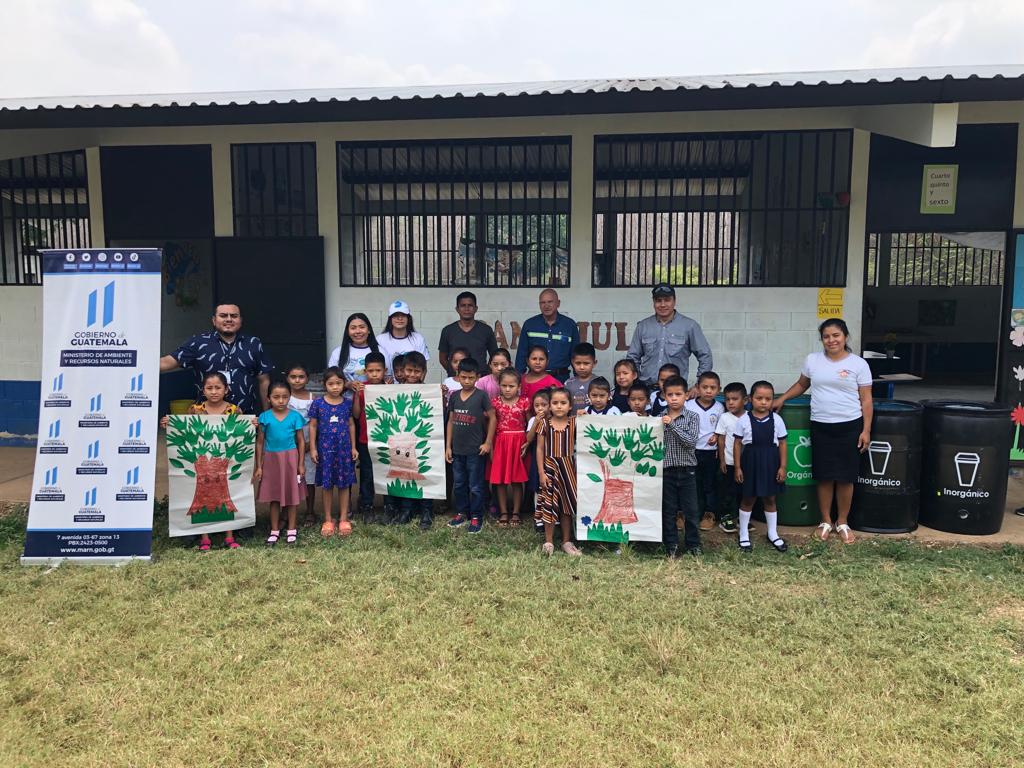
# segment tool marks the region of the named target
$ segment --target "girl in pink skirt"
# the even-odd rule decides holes
[[[290,387],[286,382],[277,382],[270,385],[269,398],[272,408],[260,414],[256,448],[256,466],[254,477],[259,483],[257,501],[270,503],[271,519],[271,531],[266,543],[272,547],[279,541],[281,507],[285,508],[288,518],[288,528],[286,532],[286,543],[293,544],[297,541],[296,507],[306,496],[304,461],[304,439],[302,430],[307,420],[299,413],[289,409]]]

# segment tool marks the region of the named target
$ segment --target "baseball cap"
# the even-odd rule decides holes
[[[652,290],[652,297],[655,298],[670,296],[674,297],[676,295],[673,287],[667,283],[662,282],[655,285]]]
[[[406,314],[411,316],[411,311],[409,305],[405,302],[401,300],[396,300],[389,306],[388,313],[388,318],[398,313]]]

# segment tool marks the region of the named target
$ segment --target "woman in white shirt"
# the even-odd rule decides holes
[[[417,351],[424,355],[425,359],[429,362],[430,356],[424,337],[414,329],[414,324],[409,305],[401,300],[397,300],[388,307],[388,319],[383,332],[375,337],[380,351],[385,356],[387,376],[393,376],[392,361],[396,355]]]
[[[831,512],[833,497],[836,501],[838,515],[835,530],[846,544],[855,540],[847,521],[860,464],[860,453],[866,450],[869,442],[873,412],[871,390],[872,376],[866,361],[853,353],[848,343],[850,330],[842,319],[830,318],[820,324],[819,331],[824,351],[807,355],[799,380],[775,401],[774,409],[779,411],[787,400],[811,390],[810,418],[811,427],[812,472],[817,485],[818,502],[822,520],[816,532],[818,538],[825,541],[832,531]]]
[[[366,380],[365,367],[365,357],[368,353],[380,351],[369,319],[364,313],[358,312],[350,315],[346,321],[342,344],[332,350],[328,363],[328,367],[337,367],[341,370],[345,383],[345,398],[351,400],[353,392],[361,391]]]

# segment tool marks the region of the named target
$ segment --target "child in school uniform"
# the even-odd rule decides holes
[[[605,377],[594,377],[590,382],[588,390],[589,405],[577,412],[581,415],[585,414],[596,415],[621,415],[620,409],[610,403],[611,395],[611,385]]]
[[[357,444],[358,462],[360,469],[360,483],[367,483],[369,487],[360,489],[359,513],[363,522],[385,523],[383,515],[374,513],[374,496],[372,463],[368,447],[368,430],[365,412],[365,390],[358,390],[353,397],[353,416],[358,423],[359,428]],[[378,352],[369,352],[364,359],[364,367],[366,378],[365,384],[373,386],[385,384],[387,372],[385,354]]]
[[[718,486],[719,482],[719,463],[718,459],[716,427],[719,419],[724,412],[724,406],[716,400],[720,387],[720,378],[715,372],[708,371],[699,375],[697,385],[698,396],[686,401],[686,408],[697,415],[700,423],[700,431],[696,449],[698,489],[698,499],[702,506],[703,513],[700,525],[702,532],[712,529],[718,521],[720,515]]]
[[[576,345],[573,349],[571,359],[571,364],[575,374],[567,380],[564,385],[571,395],[573,402],[573,412],[578,413],[589,405],[589,387],[594,378],[593,371],[596,364],[596,349],[591,343],[583,342]]]
[[[678,557],[679,541],[677,515],[681,513],[684,520],[684,548],[694,557],[702,554],[699,522],[700,512],[696,491],[696,458],[694,451],[699,435],[699,421],[697,415],[684,408],[688,389],[685,379],[679,376],[671,376],[662,383],[661,392],[666,400],[666,409],[661,416],[664,425],[663,496],[662,507],[663,541],[669,559]]]
[[[725,411],[719,418],[715,431],[719,438],[717,446],[720,471],[723,477],[723,499],[721,504],[722,516],[720,527],[725,533],[736,533],[738,529],[736,518],[731,510],[738,509],[742,495],[740,487],[735,482],[734,445],[734,429],[737,422],[746,412],[747,395],[745,385],[739,382],[731,382],[723,389]]]
[[[624,414],[632,410],[628,404],[630,389],[639,377],[639,370],[635,361],[629,358],[625,358],[617,361],[613,369],[614,379],[616,384],[611,403],[618,408]],[[648,402],[645,407],[650,407]]]
[[[623,414],[643,418],[650,416],[650,393],[648,388],[642,381],[636,380],[630,386],[628,390],[628,395],[626,399],[627,409]]]
[[[405,370],[407,353],[401,353],[395,355],[392,359],[391,366],[393,382],[397,384],[406,383],[406,377]]]
[[[785,491],[787,455],[786,444],[787,430],[781,417],[773,412],[774,390],[771,382],[759,381],[753,384],[750,391],[751,411],[740,417],[734,428],[735,479],[742,487],[742,498],[739,508],[739,548],[746,553],[753,551],[748,528],[754,504],[758,498],[762,499],[767,526],[767,539],[778,552],[787,552],[787,543],[778,534],[776,497]]]
[[[659,369],[658,384],[657,388],[653,389],[650,395],[650,416],[661,416],[667,408],[667,402],[663,394],[665,382],[670,378],[680,376],[679,366],[669,363],[664,365]]]
[[[286,376],[291,392],[289,403],[289,408],[299,413],[308,422],[308,410],[314,399],[307,388],[308,378],[308,372],[304,365],[298,364],[293,364],[286,369]],[[307,485],[305,525],[311,525],[315,523],[314,505],[316,496],[315,475],[316,468],[311,455],[309,437],[309,427],[308,423],[303,429],[305,444],[305,477]]]

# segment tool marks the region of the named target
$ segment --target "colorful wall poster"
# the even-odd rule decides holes
[[[160,307],[161,253],[159,249],[111,249],[41,250],[43,276],[42,395],[40,405],[40,426],[23,561],[27,565],[69,559],[96,562],[117,562],[133,558],[149,558],[151,551],[157,421],[156,408],[160,350]]]
[[[166,435],[169,481],[169,536],[203,535],[255,526],[255,502],[253,478],[256,432],[251,415],[179,415],[169,417]]]
[[[373,465],[375,492],[404,498],[423,499],[446,499],[442,387],[436,384],[419,385],[383,385],[369,386],[364,389],[369,450]]]
[[[638,541],[657,542],[662,541],[662,464],[664,456],[663,424],[659,418],[637,418],[633,416],[586,416],[577,416],[577,479],[578,497],[576,531],[578,541],[633,542]]]

